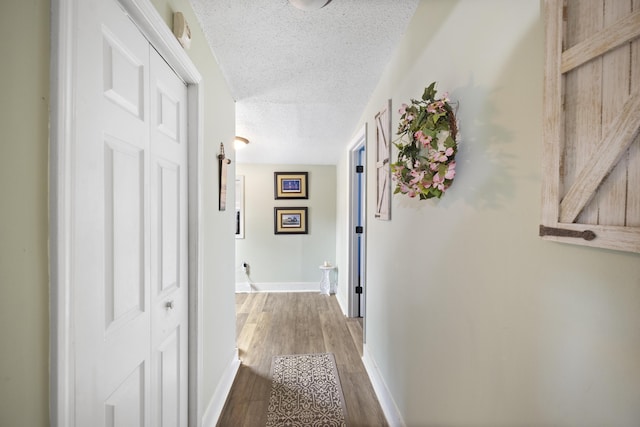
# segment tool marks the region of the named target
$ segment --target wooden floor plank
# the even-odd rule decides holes
[[[237,331],[239,352],[242,363],[217,425],[221,427],[241,426],[250,427],[264,426],[271,387],[270,371],[272,358],[278,355],[332,352],[335,356],[347,409],[347,423],[348,427],[365,426],[388,426],[376,397],[361,359],[362,353],[362,323],[357,319],[349,319],[344,316],[334,296],[327,296],[316,293],[251,293],[236,295],[237,323],[241,329]]]
[[[349,372],[340,374],[340,378],[347,407],[347,426],[352,427],[387,426],[387,423],[382,411],[370,411],[369,406],[371,401],[378,401],[371,387],[360,387],[362,373]]]
[[[237,313],[236,318],[236,339],[239,339],[239,336],[244,327],[245,324],[248,317],[248,313]]]
[[[251,305],[250,300],[248,303],[248,298],[249,294],[243,293],[242,294],[238,293],[237,295],[236,293],[236,312],[237,314],[242,313],[248,313],[250,310]]]
[[[254,338],[257,326],[254,322],[249,324],[245,324],[241,330],[237,339],[237,345],[239,354],[241,358],[246,356],[247,349],[249,349]]]
[[[357,318],[348,318],[346,322],[347,327],[356,346],[356,347],[361,358],[363,355],[363,337],[362,324],[361,319]]]
[[[255,351],[256,348],[265,348],[269,343],[273,313],[263,312],[258,318],[258,322],[253,329],[253,335],[250,341],[244,342],[238,341],[238,346],[241,360],[248,366],[258,368],[266,361],[264,360],[271,358],[263,351]],[[250,328],[249,324],[246,328]]]

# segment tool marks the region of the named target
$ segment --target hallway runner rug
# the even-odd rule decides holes
[[[272,361],[271,372],[272,384],[267,416],[266,427],[275,427],[279,426],[298,427],[309,426],[346,427],[346,410],[342,390],[333,353],[319,353],[317,354],[275,356]]]

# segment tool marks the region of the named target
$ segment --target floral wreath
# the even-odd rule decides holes
[[[422,200],[435,197],[440,198],[449,187],[454,179],[456,166],[455,157],[458,147],[457,139],[458,135],[456,118],[446,93],[440,99],[436,99],[435,81],[425,89],[421,100],[411,99],[411,105],[403,104],[399,111],[401,115],[397,135],[401,136],[393,143],[398,149],[397,162],[391,165],[393,178],[397,183],[394,194],[399,193],[406,194],[410,197],[418,197]],[[406,135],[408,142],[403,141]]]

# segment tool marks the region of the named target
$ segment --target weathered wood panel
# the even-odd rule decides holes
[[[564,192],[568,190],[578,177],[579,173],[589,160],[601,137],[601,96],[602,62],[599,58],[588,62],[577,68],[565,74],[565,151],[563,160],[565,175],[562,180],[564,184]],[[566,23],[565,42],[566,46],[575,46],[593,34],[603,29],[603,0],[588,0],[586,1],[571,1],[567,4],[565,14]],[[596,224],[598,216],[597,207],[590,205],[582,210],[578,218],[578,222],[588,224]]]
[[[620,101],[630,98],[630,44],[626,43],[605,53],[602,57],[603,66],[602,91],[602,128],[604,137],[610,136],[615,122],[622,112],[623,103]],[[625,226],[626,209],[620,208],[626,206],[627,184],[627,150],[626,148],[617,163],[603,182],[593,202],[597,207],[599,214],[597,218],[606,220],[607,225]],[[631,0],[619,0],[615,1],[609,1],[604,11],[604,27],[609,28],[618,28],[617,22],[629,16],[632,11]],[[640,108],[632,112],[632,115],[639,117]],[[640,30],[640,14],[636,27]]]
[[[626,227],[640,227],[640,135],[635,137],[635,140],[630,147],[627,162],[627,176],[629,184],[627,188],[626,223]],[[640,38],[637,38],[631,42],[630,50],[631,52],[630,59],[631,63],[630,80],[630,87],[632,92],[638,93],[640,90]],[[633,0],[632,6],[634,11],[640,13],[640,0]]]
[[[638,135],[640,128],[640,13],[640,0],[545,0],[546,39],[545,43],[544,128],[542,220],[544,226],[562,229],[597,230],[596,239],[590,241],[558,236],[544,236],[545,239],[616,249],[640,252],[640,144]]]
[[[391,220],[391,181],[390,166],[391,144],[391,100],[389,99],[383,109],[375,115],[376,129],[376,181],[377,185],[376,196],[376,205],[375,218],[382,220]]]

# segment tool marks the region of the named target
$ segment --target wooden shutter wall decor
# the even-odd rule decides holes
[[[391,202],[391,178],[390,167],[391,145],[391,100],[389,99],[387,105],[379,112],[375,115],[376,129],[376,172],[377,192],[375,218],[382,220],[390,220]]]
[[[640,0],[544,0],[544,11],[546,27],[543,129],[542,216],[540,234],[544,239],[624,251],[640,252]]]

